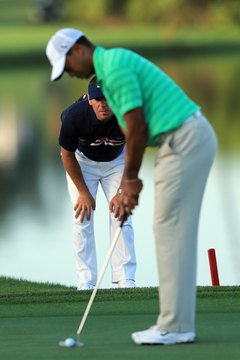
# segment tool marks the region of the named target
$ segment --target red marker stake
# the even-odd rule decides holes
[[[208,252],[209,263],[211,276],[212,282],[212,286],[218,286],[220,285],[219,281],[218,270],[216,258],[215,249],[209,249]]]

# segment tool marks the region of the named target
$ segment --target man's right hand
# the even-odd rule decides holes
[[[91,217],[91,211],[96,209],[96,204],[95,200],[90,193],[91,192],[82,192],[79,196],[77,202],[74,207],[75,215],[75,219],[79,218],[79,221],[82,223],[84,220],[85,214],[86,216],[89,221]]]
[[[133,210],[139,203],[139,195],[143,187],[143,184],[141,179],[137,178],[133,180],[135,181],[129,180],[123,180],[122,187],[122,196],[121,200],[124,208],[124,212],[129,215],[131,215]]]

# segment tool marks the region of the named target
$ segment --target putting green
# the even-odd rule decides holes
[[[0,337],[1,341],[0,352],[0,358],[9,360],[72,359],[117,359],[161,359],[168,360],[182,359],[187,360],[213,359],[224,360],[228,359],[235,360],[240,359],[240,288],[234,288],[206,288],[198,290],[197,309],[197,342],[193,344],[166,346],[136,346],[131,339],[130,334],[134,331],[143,329],[153,324],[157,315],[158,307],[157,288],[121,290],[121,289],[100,291],[94,302],[81,336],[81,340],[85,345],[80,348],[60,348],[58,342],[68,337],[75,337],[76,331],[88,301],[90,293],[80,294],[71,289],[66,289],[65,291],[49,288],[47,293],[42,290],[38,292],[37,288],[24,297],[24,303],[19,304],[20,293],[16,294],[9,294],[8,301],[2,301],[7,294],[1,294],[0,317]],[[65,301],[68,293],[69,302]]]

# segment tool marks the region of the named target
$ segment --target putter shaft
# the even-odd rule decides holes
[[[78,329],[77,331],[78,341],[80,336],[80,335],[85,324],[88,314],[90,310],[95,297],[98,289],[100,285],[110,259],[114,249],[117,242],[122,228],[125,221],[127,217],[126,213],[121,221],[119,228],[117,230],[113,240],[110,247],[103,265],[100,273],[95,287],[92,293],[88,303]]]

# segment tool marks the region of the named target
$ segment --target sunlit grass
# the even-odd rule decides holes
[[[225,45],[236,44],[240,45],[240,40],[239,29],[230,29],[227,31],[223,29],[180,28],[180,29],[163,28],[159,26],[123,25],[115,27],[107,24],[103,26],[93,26],[69,23],[64,23],[49,25],[30,24],[28,25],[8,25],[0,27],[2,35],[0,45],[0,51],[2,54],[6,53],[11,54],[41,51],[45,48],[47,41],[54,32],[63,27],[75,27],[84,31],[88,38],[96,44],[108,46],[129,46],[133,45],[138,46],[151,46],[171,44],[172,45],[192,45],[196,46],[205,44],[221,44]]]

